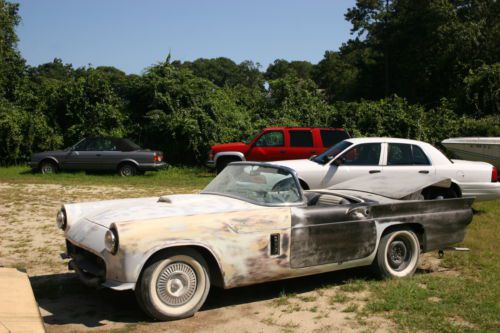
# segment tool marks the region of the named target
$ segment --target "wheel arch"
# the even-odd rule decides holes
[[[452,181],[450,188],[455,191],[455,192],[459,198],[462,197],[462,191],[460,187],[457,183]]]
[[[393,224],[388,226],[382,230],[380,237],[381,238],[385,235],[391,232],[402,230],[410,230],[414,232],[416,234],[420,244],[421,250],[425,251],[426,245],[426,238],[425,229],[423,225],[419,223],[396,223],[398,224]],[[380,244],[380,241],[377,247],[377,251]]]
[[[59,167],[60,169],[60,164],[58,160],[54,157],[52,156],[48,156],[43,158],[38,162],[38,168],[40,168],[43,162],[49,161],[55,163],[58,169]]]
[[[138,283],[143,272],[150,262],[152,262],[157,256],[165,254],[175,254],[177,250],[179,252],[184,249],[188,249],[193,250],[200,254],[205,260],[207,264],[209,272],[210,283],[218,287],[224,288],[225,284],[221,266],[219,261],[214,253],[208,246],[201,244],[174,244],[176,245],[166,246],[150,252],[146,259],[142,262],[136,283]]]
[[[214,157],[214,164],[216,165],[218,160],[222,158],[236,158],[241,160],[242,161],[246,161],[245,155],[241,152],[235,151],[229,151],[225,152],[221,152],[217,153],[216,154]]]
[[[136,167],[140,166],[138,165],[140,164],[136,161],[132,159],[124,159],[120,161],[119,161],[116,167],[117,171],[122,165],[127,163],[132,164]]]
[[[303,190],[309,190],[310,188],[309,186],[303,179],[299,178],[299,183],[301,186]]]

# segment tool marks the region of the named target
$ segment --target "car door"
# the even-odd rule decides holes
[[[101,138],[96,148],[96,157],[95,161],[99,164],[99,169],[112,170],[116,169],[119,162],[126,154],[120,151],[119,150],[116,139],[110,138]]]
[[[327,172],[321,183],[321,188],[327,188],[333,185],[358,177],[363,177],[371,175],[376,175],[382,173],[383,169],[381,165],[382,149],[382,144],[379,142],[372,142],[355,145],[341,155],[330,162]]]
[[[71,170],[82,170],[87,169],[88,159],[92,157],[91,154],[88,154],[87,149],[92,147],[95,143],[93,138],[89,138],[81,141],[72,148],[68,153],[65,158],[63,162],[63,168]]]
[[[289,138],[289,146],[287,154],[286,159],[306,159],[313,155],[317,154],[314,143],[312,130],[293,130],[288,130]]]
[[[272,131],[268,131],[263,133],[254,143],[247,154],[246,159],[250,161],[270,161],[277,160],[286,159],[287,148],[285,145],[285,138],[283,130],[274,130]]]
[[[360,220],[356,214],[351,214],[353,210],[359,209],[363,211],[367,208],[361,204],[297,207],[292,208],[292,220],[290,254],[290,267],[299,268],[327,264],[344,262],[368,257],[376,249],[377,233],[374,219]]]
[[[435,170],[425,153],[418,145],[402,143],[386,143],[387,149],[386,159],[384,167],[384,173],[397,176],[402,175],[406,175],[409,177],[418,177],[423,178],[431,176],[435,174]]]

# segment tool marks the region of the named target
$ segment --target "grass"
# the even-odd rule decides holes
[[[500,332],[500,263],[499,259],[500,213],[500,200],[495,201],[483,202],[473,205],[478,212],[468,230],[466,238],[462,245],[471,249],[469,253],[459,252],[446,252],[443,265],[458,272],[458,276],[441,274],[417,274],[414,278],[407,279],[369,282],[373,296],[366,307],[367,312],[381,314],[393,320],[402,330],[417,331],[448,332]]]
[[[213,171],[204,168],[192,167],[171,167],[155,172],[146,172],[145,174],[132,177],[121,177],[117,174],[109,173],[64,172],[48,175],[32,172],[30,168],[23,166],[14,166],[10,167],[0,167],[0,182],[31,184],[48,184],[71,185],[104,185],[127,186],[156,187],[180,187],[192,189],[202,189],[212,180],[215,175]]]

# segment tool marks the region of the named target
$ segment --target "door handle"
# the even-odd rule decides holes
[[[378,170],[369,170],[370,175],[371,174],[379,173],[382,171]]]
[[[285,150],[278,151],[282,154],[285,154],[286,152],[286,150]]]
[[[309,153],[314,154],[316,153],[316,151],[312,151]]]
[[[96,156],[100,157],[102,155],[100,154],[96,154]]]
[[[427,170],[420,170],[419,173],[424,174],[429,174],[429,171]]]

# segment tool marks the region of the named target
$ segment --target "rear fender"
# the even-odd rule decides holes
[[[371,206],[371,211],[372,217],[382,226],[387,223],[391,223],[396,220],[403,224],[413,224],[420,225],[424,228],[423,245],[423,251],[426,252],[441,248],[463,241],[465,234],[466,228],[472,220],[473,213],[471,206],[474,200],[473,198],[459,198],[453,199],[414,201],[398,202],[387,204]]]

